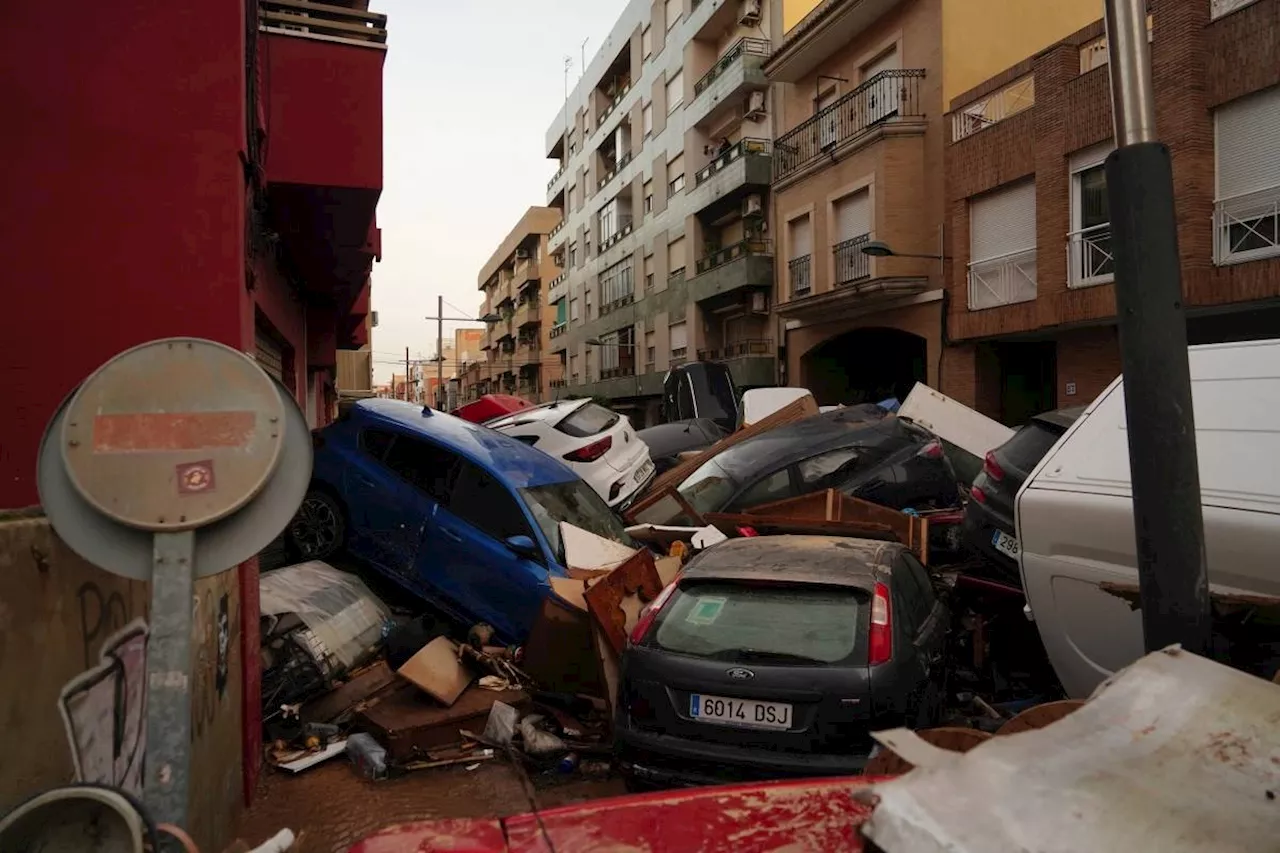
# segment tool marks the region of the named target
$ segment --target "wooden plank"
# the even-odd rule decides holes
[[[457,646],[446,637],[437,637],[421,649],[398,670],[398,674],[411,682],[445,706],[452,705],[474,680],[476,676],[459,661]]]
[[[590,613],[600,627],[615,652],[620,655],[625,649],[629,632],[643,605],[654,600],[662,591],[662,583],[657,571],[652,552],[642,549],[608,575],[586,590],[585,597]]]
[[[262,0],[261,9],[265,11],[275,7],[295,9],[312,15],[323,16],[332,16],[337,19],[356,19],[368,21],[379,27],[385,26],[388,16],[384,13],[372,12],[329,4],[309,2],[305,0]]]
[[[317,17],[262,11],[259,16],[261,21],[268,25],[301,27],[311,32],[378,43],[385,43],[387,36],[386,29],[368,27],[364,25],[332,21]]]
[[[741,442],[779,427],[802,420],[818,413],[818,407],[810,395],[792,403],[754,425],[738,430],[692,458],[681,462],[653,480],[643,496],[627,510],[624,516],[629,523],[636,523],[635,519],[661,498],[668,489],[672,489],[708,460]]]

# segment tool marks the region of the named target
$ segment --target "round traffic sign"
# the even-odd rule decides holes
[[[225,518],[250,502],[266,485],[279,462],[284,438],[284,408],[275,383],[251,358],[223,344],[195,338],[171,338],[146,343],[119,354],[90,375],[70,400],[61,427],[61,455],[70,484],[93,509],[122,525],[150,532],[197,529]]]

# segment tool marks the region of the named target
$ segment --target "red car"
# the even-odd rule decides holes
[[[349,853],[543,853],[581,853],[604,850],[641,850],[662,853],[697,850],[703,853],[765,853],[769,851],[837,851],[859,853],[863,850],[859,829],[871,814],[871,807],[854,799],[858,791],[882,778],[848,777],[677,790],[605,799],[501,819],[461,819],[410,823],[389,827],[351,846]]]
[[[493,419],[533,407],[533,403],[516,396],[501,394],[483,396],[472,402],[457,408],[450,413],[455,416],[474,423],[480,424]]]

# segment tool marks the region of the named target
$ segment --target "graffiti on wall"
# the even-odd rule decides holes
[[[115,786],[139,796],[142,790],[146,719],[146,665],[148,625],[139,618],[129,623],[103,642],[97,664],[70,680],[61,691],[58,706],[64,722],[77,781]]]

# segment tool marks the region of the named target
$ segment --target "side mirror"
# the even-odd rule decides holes
[[[525,535],[519,535],[506,538],[505,543],[510,550],[519,557],[541,562],[543,556],[533,539],[529,536]]]

